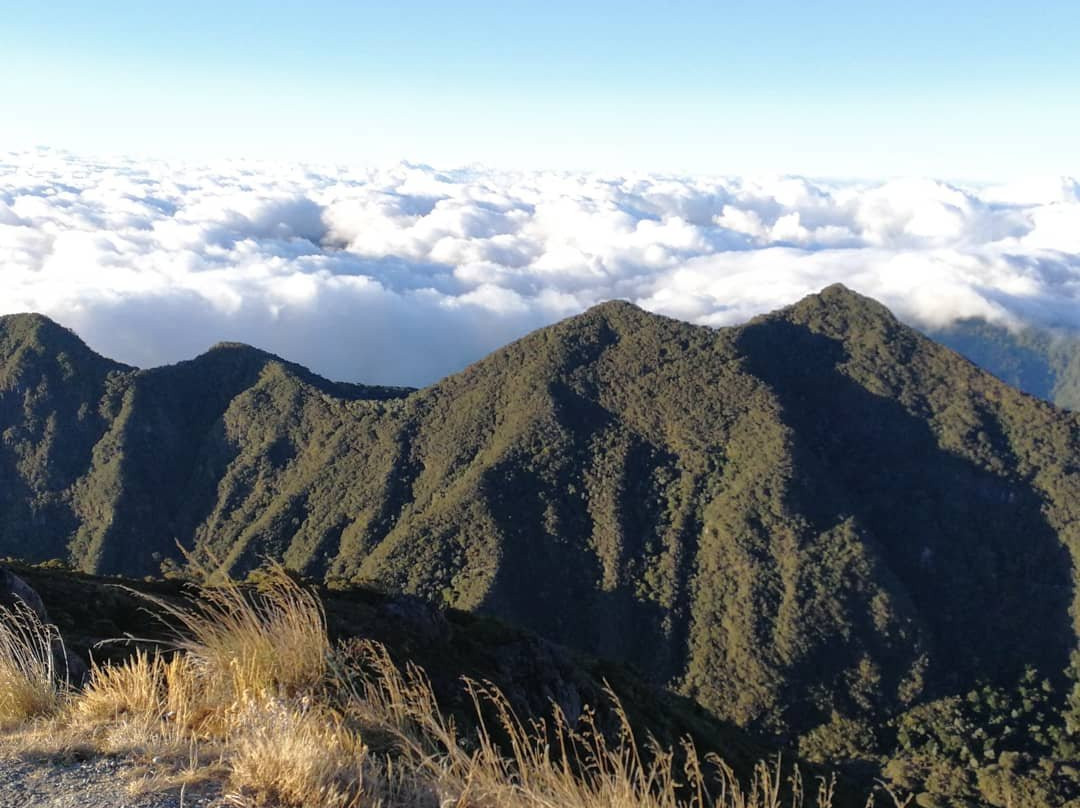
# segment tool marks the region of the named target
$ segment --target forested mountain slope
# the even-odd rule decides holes
[[[955,350],[1010,384],[1073,411],[1080,411],[1080,334],[1074,329],[1050,329],[1034,327],[1011,329],[979,319],[969,319],[956,322],[946,328],[928,332],[930,337]]]
[[[1080,546],[1080,417],[1020,392],[899,322],[874,302],[838,286],[732,330],[696,327],[613,302],[529,335],[433,386],[417,391],[335,385],[270,355],[242,346],[221,346],[188,363],[140,372],[97,357],[67,331],[38,316],[0,318],[0,552],[32,559],[61,557],[88,571],[148,575],[180,557],[177,543],[236,571],[269,554],[318,577],[370,582],[506,618],[576,647],[624,661],[694,697],[719,716],[764,729],[800,732],[843,716],[890,716],[923,699],[960,692],[981,680],[1009,683],[1030,666],[1058,678],[1076,645],[1074,570]]]

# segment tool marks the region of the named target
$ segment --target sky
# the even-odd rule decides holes
[[[416,385],[431,383],[536,328],[613,297],[706,326],[735,324],[838,282],[877,298],[910,323],[936,328],[967,316],[1008,325],[1080,330],[1080,53],[1080,2],[947,2],[529,2],[371,4],[346,2],[0,2],[0,314],[38,310],[71,327],[107,356],[143,367],[189,359],[219,340],[247,341],[339,380]]]
[[[59,147],[82,153],[197,160],[243,157],[296,161],[317,158],[366,165],[412,159],[448,169],[478,163],[495,168],[801,175],[839,179],[929,176],[957,181],[996,181],[1030,175],[1080,175],[1080,47],[1080,3],[1051,0],[1032,5],[998,0],[814,2],[466,2],[457,3],[257,2],[53,2],[0,0],[0,148]]]

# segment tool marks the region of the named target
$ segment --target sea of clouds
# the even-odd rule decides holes
[[[143,368],[190,358],[221,339],[249,342],[340,380],[417,385],[429,383],[528,331],[612,298],[628,299],[652,311],[708,325],[732,324],[787,304],[836,281],[878,299],[916,326],[939,327],[961,317],[984,317],[1000,323],[1080,328],[1080,183],[1064,178],[964,187],[926,179],[832,183],[787,177],[763,179],[493,172],[478,167],[445,172],[411,163],[368,169],[234,162],[217,166],[123,160],[96,161],[46,149],[0,155],[0,313],[39,311],[74,329],[98,352]]]

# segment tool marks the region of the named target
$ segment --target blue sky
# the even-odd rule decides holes
[[[878,177],[913,174],[974,181],[1030,174],[1080,174],[1080,48],[1080,3],[952,2],[591,2],[361,4],[338,2],[41,3],[0,1],[0,149],[49,144],[81,152],[208,158],[242,156],[365,163],[407,159],[443,166],[478,163],[504,167],[745,174],[790,173],[839,177]]]

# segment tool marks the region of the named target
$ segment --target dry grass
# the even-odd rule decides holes
[[[142,716],[154,721],[164,718],[166,697],[169,664],[156,654],[150,654],[141,650],[121,664],[97,667],[93,670],[91,680],[72,706],[72,715],[79,720],[92,723],[116,722],[128,716]]]
[[[832,783],[822,783],[808,795],[796,767],[786,775],[780,761],[759,764],[746,785],[714,754],[702,759],[689,739],[677,750],[661,748],[650,741],[643,751],[615,694],[608,694],[620,728],[613,738],[599,729],[594,712],[587,711],[574,727],[556,707],[551,720],[524,723],[515,715],[503,693],[488,685],[466,681],[479,727],[476,737],[464,739],[441,713],[424,672],[413,665],[400,671],[380,645],[363,641],[351,650],[365,674],[347,703],[359,725],[392,740],[380,757],[368,754],[382,788],[375,795],[386,806],[468,806],[472,808],[740,808],[830,808],[833,801]]]
[[[272,699],[259,703],[252,703],[240,719],[230,756],[230,783],[240,794],[252,797],[255,802],[295,806],[318,806],[328,808],[351,808],[360,804],[363,796],[367,752],[358,735],[344,726],[338,718],[321,707],[300,705],[295,702]]]
[[[197,753],[197,741],[213,736],[206,732],[206,725],[215,722],[216,714],[203,704],[201,683],[188,656],[177,654],[168,659],[156,653],[138,651],[124,663],[94,668],[89,684],[71,702],[65,714],[67,724],[74,730],[93,735],[98,749],[109,752],[139,752],[158,757],[166,754],[179,760]]]
[[[258,592],[251,592],[231,581],[201,587],[199,601],[191,608],[154,599],[166,614],[181,625],[178,647],[186,654],[200,680],[204,700],[223,709],[267,693],[290,696],[310,691],[324,681],[331,649],[327,634],[325,615],[319,598],[293,581],[282,566],[276,564],[269,567]]]
[[[473,703],[477,729],[464,735],[442,714],[427,676],[416,666],[397,667],[382,646],[361,640],[332,650],[320,601],[275,567],[257,594],[231,583],[204,589],[194,607],[160,604],[184,631],[174,656],[137,652],[124,664],[95,668],[87,688],[65,700],[52,677],[51,633],[19,616],[4,615],[0,638],[0,690],[13,706],[4,713],[14,721],[51,712],[55,718],[26,727],[23,748],[33,740],[54,749],[63,744],[153,759],[142,788],[177,786],[214,778],[228,785],[232,804],[348,808],[369,804],[392,808],[814,808],[829,808],[834,801],[830,783],[806,789],[796,771],[776,763],[759,765],[748,782],[742,782],[717,756],[700,757],[689,740],[673,751],[636,738],[614,694],[609,694],[620,729],[604,734],[592,711],[572,725],[556,707],[549,721],[521,722],[499,690],[483,683],[464,682]],[[172,763],[164,774],[159,763],[164,758]]]
[[[55,626],[44,624],[33,610],[19,602],[12,608],[0,607],[0,725],[9,726],[20,724],[31,718],[56,712],[64,702],[66,673],[58,671],[53,650],[55,645],[62,650],[62,643]]]

